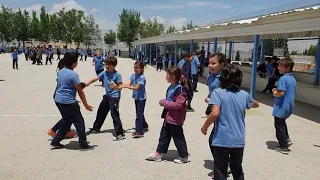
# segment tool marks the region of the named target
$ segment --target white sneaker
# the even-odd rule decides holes
[[[146,158],[146,160],[150,161],[161,162],[162,160],[162,156],[160,155],[161,156],[156,156],[155,153],[150,153]]]
[[[209,116],[207,115],[202,115],[202,118],[207,118]]]
[[[174,162],[178,164],[180,164],[187,163],[191,161],[191,159],[190,155],[187,157],[183,158],[179,157],[178,159],[174,159]]]

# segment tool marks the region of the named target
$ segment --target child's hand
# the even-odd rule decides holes
[[[203,127],[201,129],[202,134],[207,135],[207,128]]]
[[[88,81],[84,83],[86,84],[84,85],[89,86],[90,85],[90,81]]]
[[[84,105],[87,110],[89,111],[93,111],[93,107],[91,105],[87,104]]]
[[[277,88],[273,88],[272,91],[273,92],[277,90]]]
[[[207,99],[206,97],[204,101],[207,103],[209,103],[210,98],[207,97]]]
[[[159,103],[160,106],[163,106],[163,100],[160,100]]]

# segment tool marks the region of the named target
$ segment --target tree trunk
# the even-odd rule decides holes
[[[25,41],[23,39],[23,49],[25,49]]]
[[[130,58],[131,54],[131,44],[129,42],[129,57],[127,58]]]

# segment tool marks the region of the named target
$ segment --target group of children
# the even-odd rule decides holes
[[[84,121],[77,101],[75,97],[77,91],[83,104],[87,110],[92,111],[92,107],[87,102],[83,88],[100,79],[103,83],[106,92],[98,108],[96,119],[89,133],[99,133],[109,111],[111,111],[115,132],[115,136],[113,140],[117,141],[125,139],[124,131],[119,112],[119,104],[122,89],[127,88],[133,90],[132,96],[135,101],[136,113],[136,132],[131,135],[135,138],[141,138],[149,128],[144,116],[144,111],[146,100],[146,78],[144,74],[144,61],[137,61],[134,65],[134,72],[130,77],[129,84],[123,84],[121,74],[115,70],[118,61],[114,56],[103,60],[98,52],[94,60],[97,76],[84,83],[80,83],[79,76],[72,70],[77,67],[78,55],[73,52],[68,52],[62,60],[64,67],[59,68],[57,79],[57,86],[54,97],[55,102],[62,116],[55,130],[56,134],[47,133],[53,137],[52,146],[58,148],[64,147],[60,142],[70,130],[71,124],[75,125],[78,134],[80,150],[90,150],[95,148],[87,144]],[[207,80],[209,92],[205,99],[208,104],[207,113],[207,118],[200,131],[206,136],[209,127],[214,124],[209,140],[210,149],[214,158],[214,179],[227,179],[229,165],[234,179],[244,179],[242,163],[245,141],[245,119],[246,109],[259,107],[259,103],[246,92],[241,89],[243,74],[236,66],[230,65],[223,54],[218,53],[210,56],[209,61],[209,67],[210,73]],[[186,118],[186,112],[190,109],[193,92],[191,63],[194,59],[193,53],[182,54],[183,62],[178,67],[172,66],[167,68],[166,81],[170,84],[166,92],[166,97],[158,102],[163,109],[161,116],[164,120],[161,130],[158,145],[155,152],[149,154],[146,160],[155,161],[162,161],[162,155],[167,152],[172,137],[174,141],[180,157],[173,161],[180,164],[190,162],[190,156],[188,152],[187,145],[183,130],[183,125]],[[292,144],[288,134],[286,120],[292,113],[294,105],[296,82],[292,74],[294,63],[291,58],[285,58],[278,61],[279,71],[283,75],[279,80],[278,88],[272,90],[275,101],[273,113],[277,138],[279,142],[279,146],[276,150],[282,153],[286,154],[290,151],[288,147]],[[102,61],[104,68],[100,67]]]

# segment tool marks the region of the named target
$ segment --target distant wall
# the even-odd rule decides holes
[[[313,74],[299,72],[295,72],[293,73],[297,81],[296,101],[298,101],[314,105],[320,107],[320,86],[316,86],[312,85],[313,83]],[[238,66],[243,73],[243,81],[242,86],[246,88],[250,88],[251,80],[251,67],[247,66]],[[268,79],[264,78],[260,78],[257,74],[256,85],[256,90],[258,91],[262,91],[265,87],[268,81]],[[209,71],[208,67],[205,67],[203,76],[207,78]]]

